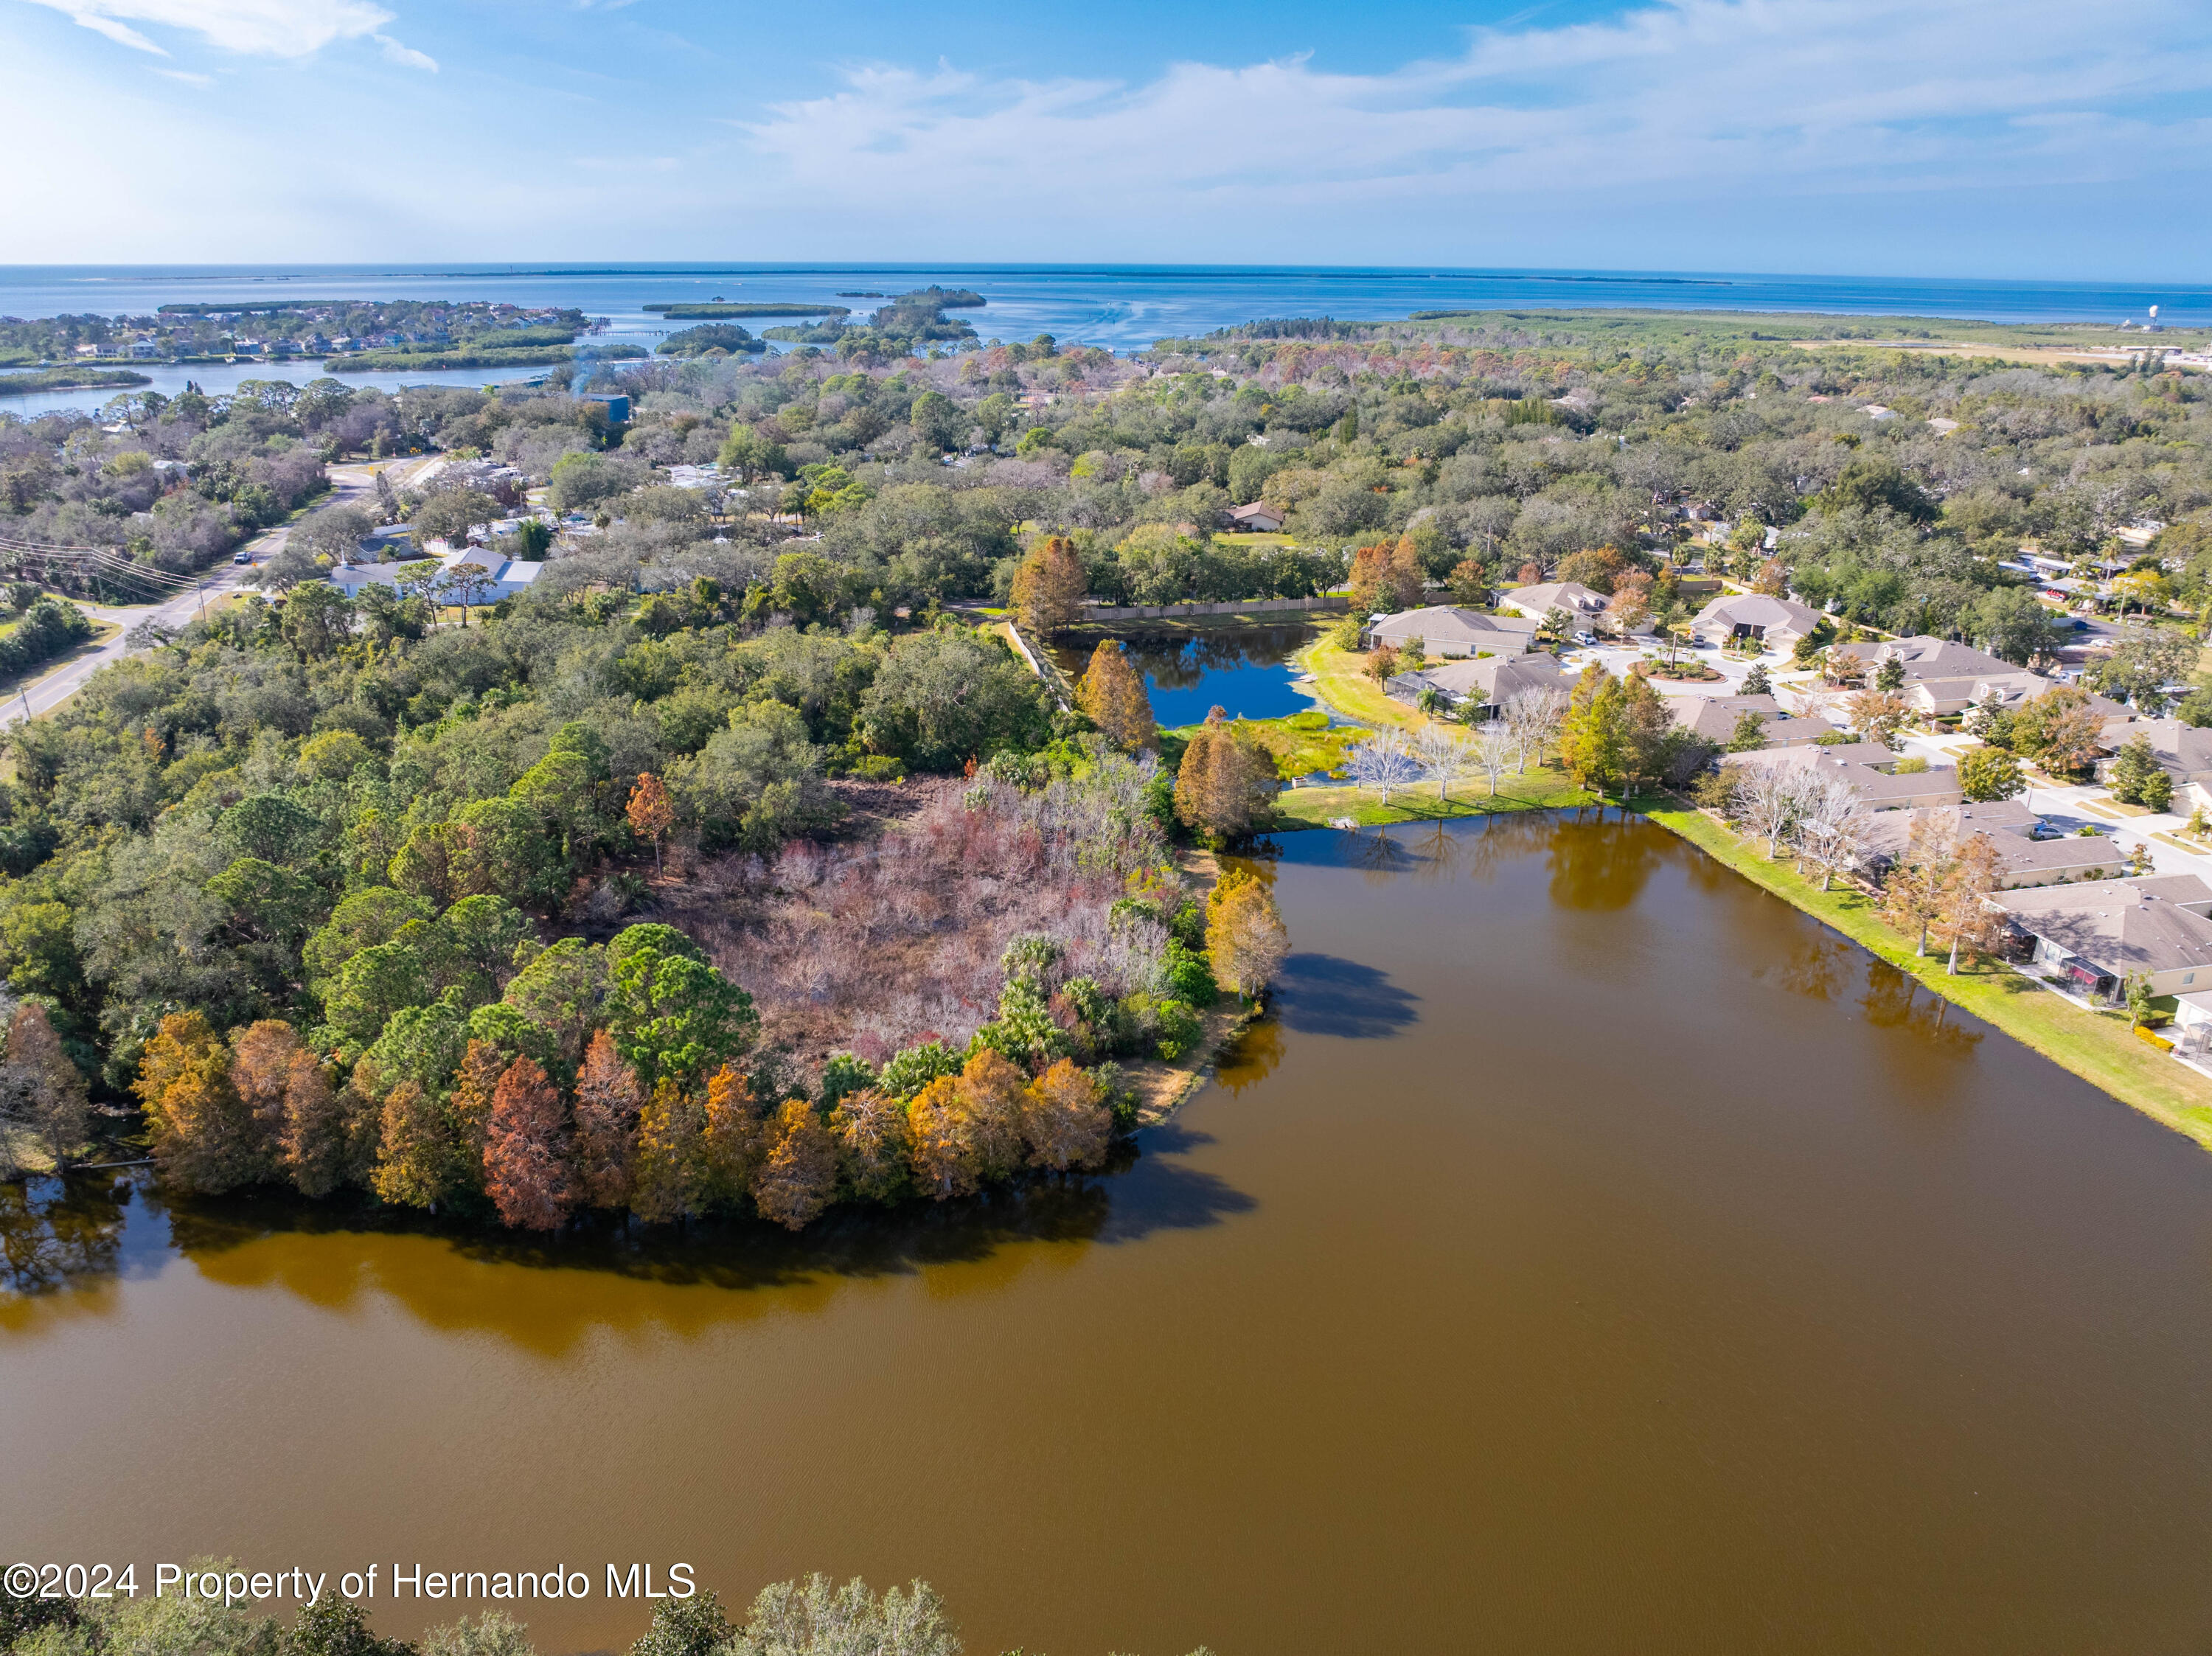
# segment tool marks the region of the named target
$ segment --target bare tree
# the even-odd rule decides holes
[[[1352,749],[1347,767],[1358,786],[1378,791],[1382,804],[1387,807],[1391,791],[1412,786],[1421,775],[1421,768],[1403,731],[1394,727],[1376,731]]]
[[[1804,816],[1809,792],[1808,783],[1813,780],[1805,772],[1778,764],[1747,765],[1740,768],[1747,773],[1736,785],[1735,799],[1738,814],[1751,831],[1768,840],[1768,859],[1778,858],[1781,842]]]
[[[1476,768],[1487,779],[1491,798],[1496,798],[1499,778],[1523,751],[1522,738],[1504,721],[1492,719],[1477,728],[1472,747],[1472,757]]]
[[[1863,856],[1869,815],[1860,791],[1844,776],[1815,774],[1808,778],[1812,786],[1806,790],[1797,839],[1809,858],[1823,868],[1822,890],[1830,890],[1835,873],[1856,869]]]
[[[1565,693],[1555,688],[1532,688],[1517,692],[1508,698],[1502,709],[1504,723],[1511,737],[1518,768],[1524,773],[1532,753],[1540,765],[1546,748],[1554,740],[1565,719],[1569,700]]]
[[[1439,802],[1447,798],[1449,786],[1468,770],[1471,757],[1466,742],[1448,725],[1433,722],[1417,731],[1410,740],[1413,756],[1424,777],[1437,783]]]

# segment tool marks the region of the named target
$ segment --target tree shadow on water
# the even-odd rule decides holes
[[[1333,955],[1307,952],[1287,956],[1273,992],[1281,1024],[1294,1032],[1359,1039],[1383,1039],[1417,1022],[1419,996],[1390,982],[1386,974],[1367,964]]]
[[[718,1217],[650,1228],[593,1214],[550,1237],[512,1232],[465,1216],[388,1209],[365,1198],[316,1202],[272,1188],[202,1198],[143,1192],[149,1216],[167,1220],[165,1254],[181,1255],[203,1278],[230,1288],[276,1289],[336,1316],[394,1304],[428,1328],[495,1335],[544,1356],[559,1356],[597,1330],[660,1329],[685,1335],[765,1316],[823,1308],[855,1281],[911,1277],[946,1266],[929,1282],[933,1298],[996,1292],[1028,1271],[1071,1268],[1087,1247],[1132,1244],[1162,1232],[1202,1228],[1255,1210],[1255,1199],[1186,1157],[1209,1139],[1172,1125],[1115,1143],[1106,1168],[1082,1175],[1032,1175],[963,1200],[834,1208],[798,1234],[751,1218]],[[18,1307],[68,1301],[63,1290],[97,1287],[123,1268],[113,1246],[64,1246],[74,1217],[43,1203],[37,1212],[0,1205],[0,1240],[16,1259],[46,1263],[15,1273]]]
[[[1552,901],[1563,908],[1613,913],[1633,906],[1660,861],[1666,834],[1639,818],[1600,807],[1556,813],[1549,844]]]

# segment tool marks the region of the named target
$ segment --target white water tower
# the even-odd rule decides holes
[[[2148,308],[2148,320],[2146,325],[2146,331],[2159,331],[2158,314],[2160,307],[2154,304]]]

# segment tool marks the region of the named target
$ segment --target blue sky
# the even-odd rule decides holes
[[[946,8],[866,1],[829,8],[611,0],[0,0],[0,34],[25,163],[0,176],[0,263],[817,258],[1546,266],[2096,279],[2200,277],[2212,247],[2212,4],[2147,0],[2112,10],[2072,0],[1678,0],[1664,4],[1215,3]]]

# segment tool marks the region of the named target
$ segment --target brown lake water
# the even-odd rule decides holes
[[[727,1598],[807,1569],[935,1582],[977,1652],[1300,1653],[1391,1650],[1594,1653],[2204,1652],[2212,1624],[2212,1158],[1954,1010],[1657,829],[1589,816],[1374,834],[1287,835],[1274,877],[1295,948],[1279,1011],[1215,1085],[1113,1174],[971,1209],[851,1222],[795,1244],[757,1234],[536,1253],[428,1233],[313,1227],[246,1203],[168,1216],[141,1195],[118,1214],[82,1196],[47,1257],[70,1284],[0,1301],[0,1550],[8,1558],[149,1561],[227,1552],[257,1566],[589,1569],[593,1598],[527,1616],[548,1650],[626,1646],[643,1616],[600,1596],[605,1561],[689,1562]],[[381,1625],[405,1634],[452,1613],[428,1603],[386,1609]]]

